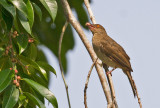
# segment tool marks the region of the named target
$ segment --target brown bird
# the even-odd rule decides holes
[[[86,23],[86,24],[92,33],[93,35],[92,42],[94,50],[97,55],[99,59],[101,59],[103,63],[110,67],[113,67],[113,70],[111,71],[108,72],[108,74],[112,72],[115,69],[120,67],[127,76],[131,85],[134,96],[137,96],[137,89],[133,79],[131,75],[132,70],[133,71],[130,63],[130,59],[128,55],[126,53],[124,49],[116,42],[111,38],[109,37],[104,28],[104,27],[99,24],[94,24]]]

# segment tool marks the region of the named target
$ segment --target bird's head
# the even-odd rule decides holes
[[[85,25],[88,27],[93,34],[98,33],[99,34],[100,33],[104,33],[105,32],[106,33],[105,29],[104,28],[104,27],[99,24],[90,24],[88,21]]]

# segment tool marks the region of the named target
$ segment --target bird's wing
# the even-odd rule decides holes
[[[126,59],[130,60],[130,58],[126,53],[124,49],[116,42],[111,38],[108,36],[109,40],[113,41],[112,42],[112,44],[116,44],[118,48],[118,50],[120,50],[122,54],[126,57]]]
[[[131,64],[130,66],[129,58],[125,51],[124,50],[120,45],[113,41],[112,43],[108,42],[106,42],[105,40],[101,42],[101,46],[100,49],[102,53],[105,53],[105,55],[112,59],[112,60],[118,64],[123,67],[127,67],[130,71],[132,71]]]

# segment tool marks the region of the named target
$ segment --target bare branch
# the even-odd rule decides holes
[[[112,96],[112,104],[113,108],[118,108],[118,104],[117,104],[115,92],[113,83],[112,79],[111,74],[108,74],[107,77],[110,87]],[[107,72],[106,71],[106,73],[107,73]]]
[[[106,74],[109,84],[111,92],[112,98],[112,107],[114,108],[118,108],[118,104],[117,104],[115,92],[113,83],[112,79],[111,74],[108,74],[108,70],[109,72],[108,67],[106,64],[103,64],[103,68],[105,69]]]
[[[91,45],[83,31],[79,23],[73,15],[73,14],[69,5],[67,1],[68,0],[61,0],[62,5],[65,15],[67,19],[71,24],[77,32],[79,35],[89,54],[91,55],[89,56],[93,59],[91,60],[94,61],[98,58],[97,57]],[[95,64],[96,68],[99,78],[101,82],[101,84],[103,88],[104,93],[106,97],[106,99],[109,105],[110,103],[111,105],[112,101],[110,90],[108,85],[107,82],[105,75],[103,72],[103,70],[102,66],[101,66],[98,64],[99,62]]]
[[[93,24],[96,24],[96,21],[94,16],[90,7],[89,2],[88,0],[84,0],[85,5],[87,9],[91,20]]]
[[[68,90],[68,86],[65,80],[64,74],[63,73],[63,69],[61,61],[61,47],[64,34],[65,31],[68,25],[68,22],[66,21],[62,29],[61,36],[60,34],[59,47],[58,54],[59,58],[58,56],[59,61],[59,65],[60,67],[61,73],[63,80],[63,81],[65,85],[66,91],[68,102],[69,108],[71,108],[69,96]]]
[[[87,106],[87,95],[86,94],[88,86],[89,80],[92,70],[95,65],[95,62],[96,64],[98,57],[93,63],[89,71],[85,85],[84,94],[84,100],[85,108],[89,108]]]

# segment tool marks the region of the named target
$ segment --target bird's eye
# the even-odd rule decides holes
[[[101,27],[99,26],[101,25],[97,25],[97,28]]]

